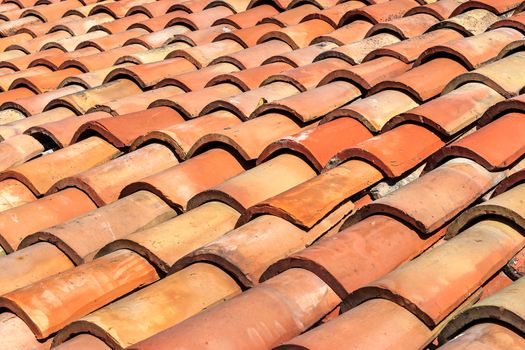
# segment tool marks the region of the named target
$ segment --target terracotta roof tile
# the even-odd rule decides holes
[[[434,167],[447,158],[457,156],[461,156],[472,159],[489,170],[497,171],[505,168],[511,165],[521,158],[524,151],[524,147],[520,141],[521,137],[518,126],[524,116],[522,113],[509,113],[503,117],[471,134],[464,137],[445,147],[436,153],[429,162],[428,167]],[[489,132],[491,136],[487,139]],[[478,140],[484,140],[482,143]]]
[[[523,291],[525,281],[522,277],[507,287],[487,298],[475,304],[463,312],[448,324],[444,331],[440,334],[441,340],[448,339],[462,327],[472,324],[477,320],[486,319],[488,323],[497,322],[502,326],[521,331],[523,328],[523,304],[520,299],[516,300],[513,296]],[[515,340],[520,345],[522,337]]]
[[[388,121],[397,115],[419,105],[408,95],[402,92],[395,90],[384,90],[368,97],[362,98],[341,107],[326,115],[323,122],[332,120],[336,118],[345,117],[349,117],[357,119],[371,131],[375,133],[380,131]]]
[[[180,159],[184,159],[188,158],[188,153],[196,142],[206,135],[237,125],[241,120],[231,113],[227,111],[223,111],[219,110],[185,122],[173,125],[163,129],[152,131],[145,135],[137,138],[131,146],[132,149],[139,147],[143,144],[154,142],[159,142],[167,144],[177,154]]]
[[[3,249],[9,252],[17,249],[21,241],[28,235],[34,232],[73,218],[96,208],[91,199],[82,192],[76,189],[68,189],[59,193],[48,196],[26,203],[20,203],[15,207],[1,213],[0,221],[3,229],[1,239]],[[30,218],[34,216],[34,213],[42,213],[37,219],[33,219],[30,225],[21,225],[17,218]]]
[[[17,179],[25,184],[36,194],[42,194],[48,191],[50,187],[58,180],[85,170],[105,162],[119,154],[119,151],[108,143],[100,139],[93,137],[37,159],[31,161],[12,168],[0,175],[1,179],[13,178]],[[53,164],[53,173],[48,170],[47,164]]]
[[[64,329],[54,340],[55,344],[59,344],[69,337],[71,332],[76,332],[81,329],[105,338],[109,338],[114,347],[126,347],[146,338],[185,318],[196,313],[218,301],[223,300],[240,293],[240,289],[234,281],[224,272],[210,264],[194,264],[189,268],[172,275],[137,292],[89,315]],[[155,311],[163,313],[163,318],[149,324],[138,332],[135,330],[134,323],[139,322]],[[173,297],[184,301],[184,307],[179,307],[169,302]],[[145,306],[141,309],[130,307],[139,301]],[[113,316],[116,312],[125,316],[117,321]],[[196,294],[196,290],[201,292]]]
[[[524,6],[515,0],[364,1],[308,0],[120,0],[8,0],[0,6],[0,163],[0,248],[0,292],[0,336],[14,349],[163,349],[225,347],[233,349],[384,349],[430,348],[471,349],[482,346],[506,349],[520,348],[523,323],[512,292],[523,272],[525,214],[520,206],[525,176],[520,124],[525,111],[521,67],[525,28],[521,13]]]
[[[277,345],[279,341],[299,333],[336,306],[339,301],[336,295],[315,275],[300,269],[292,269],[261,285],[252,289],[236,298],[232,299],[229,305],[223,303],[181,323],[179,327],[167,330],[161,333],[156,337],[140,342],[130,348],[135,349],[168,349],[174,343],[191,347],[202,347],[203,343],[212,344],[228,344],[227,346],[238,348],[267,348]],[[242,312],[246,307],[261,308],[257,313],[261,318],[253,319],[242,317]],[[240,332],[245,335],[256,333],[258,337],[239,336]],[[297,299],[297,295],[308,296],[301,302]],[[217,320],[229,319],[228,325]],[[188,336],[193,332],[199,333],[196,337]],[[203,333],[203,322],[208,325]],[[235,323],[235,327],[230,326]]]
[[[458,88],[426,103],[404,112],[393,118],[384,125],[384,129],[387,130],[395,126],[408,121],[419,122],[423,123],[438,132],[444,135],[453,135],[463,130],[480,118],[481,118],[488,108],[497,102],[503,100],[502,96],[487,86],[477,83],[468,83]],[[454,109],[450,108],[454,105]]]

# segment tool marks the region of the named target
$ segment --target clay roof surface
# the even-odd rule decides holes
[[[178,350],[525,350],[525,11],[525,3],[516,0],[2,0],[0,10],[0,350]]]

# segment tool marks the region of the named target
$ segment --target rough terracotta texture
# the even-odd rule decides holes
[[[211,349],[243,350],[248,349],[457,349],[520,348],[524,330],[518,286],[523,275],[525,212],[524,86],[525,6],[518,0],[156,0],[7,0],[0,7],[0,295],[6,307],[0,313],[0,346],[15,349]]]

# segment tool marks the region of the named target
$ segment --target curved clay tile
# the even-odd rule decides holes
[[[182,42],[178,42],[174,44],[165,45],[158,48],[150,49],[145,51],[123,56],[118,59],[114,64],[127,63],[142,64],[155,63],[164,60],[167,55],[173,51],[178,49],[190,47],[189,44]]]
[[[127,68],[118,68],[110,72],[106,77],[104,83],[113,81],[119,79],[127,79],[132,81],[141,87],[143,90],[156,84],[167,77],[173,77],[179,74],[196,70],[196,67],[190,62],[183,58],[176,58],[168,59],[158,62],[149,63],[126,67]]]
[[[394,0],[371,5],[347,12],[341,19],[339,25],[340,26],[347,24],[355,20],[366,20],[373,24],[384,22],[388,22],[390,20],[401,17],[409,10],[419,5],[417,1],[411,0]]]
[[[455,30],[466,36],[477,35],[484,32],[500,18],[491,12],[483,9],[473,9],[456,16],[450,18],[438,23],[430,28],[428,32],[438,29],[447,28]]]
[[[348,203],[353,207],[352,201],[356,198],[357,194],[382,178],[382,174],[374,167],[364,162],[358,161],[350,161],[302,183],[271,198],[266,199],[247,209],[240,219],[238,225],[245,223],[257,216],[268,214],[280,217],[306,230],[311,229],[338,209]]]
[[[92,88],[85,89],[51,101],[45,106],[44,111],[49,111],[56,108],[64,107],[69,109],[80,115],[87,113],[92,108],[103,105],[108,102],[118,99],[130,96],[138,96],[132,94],[138,94],[142,92],[140,88],[134,83],[125,79],[117,80]]]
[[[293,49],[305,48],[317,37],[320,35],[327,34],[335,29],[329,24],[322,20],[316,19],[312,19],[312,20],[270,32],[264,35],[259,39],[258,43],[262,43],[271,40],[280,40],[285,42]]]
[[[204,110],[207,105],[216,99],[230,97],[238,94],[242,91],[235,85],[227,83],[204,88],[204,89],[171,96],[166,99],[158,100],[150,104],[149,108],[164,106],[165,108],[170,107],[179,113],[186,119],[193,119],[206,113]]]
[[[10,309],[26,322],[29,327],[34,332],[37,339],[44,339],[74,320],[128,293],[141,286],[156,281],[159,277],[154,268],[144,259],[130,251],[120,251],[50,277],[6,294],[0,297],[0,304]],[[48,299],[38,297],[43,291],[53,297]],[[64,305],[76,305],[76,308],[65,308]]]
[[[21,13],[20,17],[33,16],[39,18],[44,22],[50,22],[58,19],[62,17],[69,10],[74,9],[82,5],[78,0],[66,0],[57,3],[46,5],[36,6],[30,9],[27,9]]]
[[[478,322],[482,320],[488,324],[495,323],[514,331],[515,332],[523,332],[525,328],[525,307],[521,299],[515,297],[524,292],[525,286],[525,279],[521,278],[510,285],[485,299],[478,302],[462,312],[445,327],[439,337],[441,342],[451,339],[462,329],[473,326]]]
[[[279,82],[277,82],[261,87],[236,95],[211,102],[207,106],[202,109],[202,114],[208,114],[218,110],[225,110],[235,115],[242,120],[253,119],[253,115],[259,106],[264,105],[273,105],[272,102],[286,98],[297,94],[298,90],[294,87],[288,84]]]
[[[234,65],[241,70],[246,70],[252,68],[260,68],[263,64],[267,64],[267,60],[273,57],[291,52],[291,48],[284,42],[276,40],[272,40],[241,51],[235,52],[231,54],[219,57],[212,61],[208,67],[221,63],[229,63]]]
[[[209,3],[206,7],[207,8],[211,8],[217,6],[227,6],[237,13],[246,11],[248,6],[250,2],[250,0],[214,0]]]
[[[0,137],[4,140],[23,133],[30,128],[44,123],[61,120],[67,118],[74,116],[75,114],[69,110],[65,109],[56,109],[52,111],[40,113],[29,118],[25,117],[22,113],[15,109],[8,109],[1,112],[2,116],[8,124],[0,126]]]
[[[512,165],[523,157],[525,150],[525,144],[523,140],[525,135],[521,133],[519,126],[525,123],[525,115],[521,113],[509,113],[478,130],[456,141],[440,150],[430,158],[427,165],[427,169],[432,169],[445,160],[451,157],[457,156],[469,158],[475,161],[489,170],[494,171],[502,170]]]
[[[208,82],[206,86],[214,86],[220,84],[231,84],[236,86],[243,91],[250,91],[258,88],[268,76],[274,75],[288,70],[292,68],[289,64],[280,62],[275,62],[256,67],[238,71],[233,73],[220,75]],[[296,89],[292,85],[291,88]]]
[[[273,55],[266,59],[262,64],[265,65],[278,62],[287,64],[295,68],[307,65],[311,63],[322,53],[333,48],[337,47],[337,45],[333,43],[329,42],[323,42],[321,43],[317,43],[301,49],[291,50],[293,51],[288,50],[284,53],[277,55]],[[260,44],[257,46],[264,45],[265,44]]]
[[[17,165],[21,164],[38,155],[44,152],[44,145],[33,137],[26,135],[16,135],[0,143],[0,171],[3,171]]]
[[[145,339],[190,317],[215,303],[220,302],[240,293],[241,291],[237,284],[224,272],[210,264],[195,264],[185,269],[167,277],[115,302],[108,305],[68,325],[55,336],[53,345],[58,345],[57,349],[63,349],[64,345],[70,343],[73,347],[78,333],[95,335],[98,339],[102,339],[113,348],[124,348]],[[140,329],[135,329],[136,322],[141,322],[153,313],[162,313],[162,317],[157,318]],[[117,313],[125,317],[114,318],[113,315]],[[141,304],[140,308],[134,307]]]
[[[219,42],[215,42],[199,46],[176,50],[167,55],[166,59],[184,58],[184,59],[193,64],[198,68],[202,68],[205,67],[215,59],[220,56],[243,50],[242,46],[233,40],[223,40]]]
[[[169,13],[174,11],[181,10],[185,11],[188,13],[196,13],[203,12],[203,10],[207,7],[210,2],[209,0],[183,0],[185,1],[180,1],[169,8],[167,12]]]
[[[147,3],[153,2],[155,0],[124,0],[120,2],[115,2],[100,4],[93,7],[89,14],[90,15],[101,13],[107,13],[117,19],[125,17],[127,13],[132,7]]]
[[[116,240],[106,245],[97,253],[96,257],[103,256],[119,250],[130,250],[142,256],[160,271],[167,273],[173,272],[172,266],[186,255],[208,243],[217,239],[233,229],[240,213],[224,203],[213,201],[191,210],[151,228],[133,233],[121,239]],[[195,225],[196,220],[203,220],[201,224]]]
[[[494,60],[499,53],[509,44],[518,40],[523,39],[523,35],[519,32],[510,28],[498,28],[475,36],[464,38],[459,40],[451,41],[442,45],[434,46],[424,51],[418,58],[415,63],[415,67],[431,59],[436,56],[450,56],[455,57],[461,62],[470,70],[480,67],[484,63]]]
[[[214,201],[220,201],[229,205],[233,208],[242,213],[248,208],[257,203],[289,189],[315,176],[315,172],[308,164],[297,157],[292,155],[283,154],[276,157],[241,174],[226,181],[219,185],[198,194],[191,199],[188,204],[188,208],[194,208],[207,202]],[[278,182],[272,181],[268,181],[269,178],[274,178],[276,175],[282,180]],[[252,186],[255,182],[257,186]]]
[[[77,75],[82,72],[75,68],[67,68],[67,69],[31,76],[19,78],[13,81],[9,88],[10,89],[14,89],[20,87],[25,87],[30,89],[34,91],[39,94],[58,89],[64,79]]]
[[[48,68],[41,66],[36,67],[32,67],[22,71],[18,72],[8,73],[0,76],[0,92],[8,91],[13,81],[25,77],[29,77],[37,75],[43,75],[50,72]],[[35,92],[34,90],[31,91]]]
[[[50,56],[56,55],[62,53],[62,51],[53,47],[52,49],[46,50],[29,55],[25,54],[10,59],[6,59],[0,62],[0,68],[9,68],[15,71],[25,70],[29,67],[31,63],[37,60]],[[13,52],[17,53],[17,50],[7,51],[8,53]],[[56,70],[57,67],[50,67],[51,69]]]
[[[151,144],[112,160],[99,166],[74,176],[63,179],[54,184],[48,192],[48,194],[58,192],[66,188],[78,188],[88,195],[99,207],[117,200],[122,189],[129,184],[156,173],[164,170],[179,163],[169,148],[158,144]]]
[[[192,158],[176,166],[145,178],[138,182],[132,183],[122,190],[122,197],[143,189],[155,193],[176,209],[183,211],[186,210],[187,203],[191,198],[200,192],[217,185],[228,179],[241,173],[244,169],[243,164],[227,151],[218,148],[210,150]],[[199,177],[195,175],[202,173],[205,169],[215,176]],[[187,185],[181,187],[178,182],[172,179],[179,179]],[[188,173],[193,176],[190,182]]]
[[[268,144],[284,136],[298,132],[300,128],[294,121],[287,117],[280,114],[267,114],[267,115],[228,127],[206,135],[197,140],[187,154],[190,157],[195,154],[201,153],[204,150],[222,145],[229,147],[247,161],[255,160],[259,157],[261,153]]]
[[[70,259],[54,246],[48,243],[42,242],[2,257],[0,263],[2,270],[0,274],[3,281],[0,291],[2,295],[64,271],[74,267]],[[11,264],[13,268],[6,268]]]
[[[468,82],[480,82],[490,87],[502,95],[507,98],[515,96],[519,93],[523,86],[523,75],[515,68],[521,66],[525,60],[525,52],[518,52],[492,63],[487,64],[473,71],[459,75],[455,78],[443,89],[443,93],[447,93]]]
[[[158,32],[165,30],[169,33],[169,28],[168,23],[172,20],[177,18],[186,16],[187,12],[179,10],[177,11],[173,11],[157,17],[149,18],[147,16],[140,14],[135,14],[116,21],[123,21],[127,18],[132,18],[136,16],[143,16],[137,21],[122,23],[117,30],[123,30],[135,28],[142,28],[149,31],[153,33]],[[185,24],[181,24],[176,26],[178,30],[182,29],[179,27],[184,27],[188,30],[192,29]],[[119,31],[113,30],[111,32],[115,33]]]
[[[130,45],[140,45],[148,49],[159,48],[167,44],[180,43],[184,43],[189,46],[193,46],[192,41],[175,40],[175,36],[190,32],[190,31],[187,27],[179,25],[174,25],[174,26],[154,32],[131,38],[124,43],[125,46]],[[143,30],[142,27],[137,27],[135,28]]]
[[[177,4],[181,2],[180,0],[161,0],[158,1],[137,5],[129,9],[126,15],[127,17],[136,13],[141,13],[146,15],[151,18],[157,17],[166,14],[172,5]]]
[[[463,39],[463,36],[459,33],[453,30],[447,29],[440,29],[427,33],[405,40],[376,49],[366,55],[363,59],[364,62],[382,56],[390,56],[399,59],[406,63],[409,63],[414,61],[426,50],[437,45],[443,44],[453,40],[458,40]]]
[[[447,58],[438,58],[411,69],[402,74],[392,79],[383,81],[374,86],[367,94],[372,95],[380,91],[387,89],[398,89],[407,93],[418,101],[423,102],[442,93],[449,92],[458,86],[451,87],[455,78],[460,76],[469,74],[463,65]],[[421,79],[421,76],[425,76],[427,79]]]
[[[339,151],[350,147],[372,136],[372,135],[361,123],[354,119],[346,118],[341,118],[336,120],[317,126],[308,129],[291,136],[285,137],[268,145],[258,158],[257,163],[259,164],[279,153],[286,153],[288,152],[302,154],[320,172],[328,161]]]
[[[432,3],[428,3],[421,6],[414,7],[405,14],[406,17],[411,16],[417,14],[428,14],[433,16],[439,20],[442,21],[449,18],[452,14],[456,8],[467,0],[442,0]]]
[[[104,31],[109,34],[113,33],[117,33],[128,29],[133,24],[148,20],[148,16],[140,13],[135,14],[118,19],[98,25],[93,26],[89,31],[93,31],[98,30]]]
[[[300,23],[303,18],[310,14],[314,13],[319,12],[319,8],[312,4],[306,3],[292,9],[287,10],[276,14],[276,15],[262,19],[259,23],[274,23],[284,28],[286,27],[295,25]]]
[[[458,158],[448,162],[409,184],[404,186],[388,195],[366,205],[362,208],[344,224],[343,228],[368,216],[381,214],[388,215],[417,229],[421,234],[428,235],[442,227],[455,216],[496,185],[504,175],[500,173],[491,173],[476,163],[468,159]],[[455,188],[454,195],[450,197],[450,193],[442,188]],[[414,206],[414,203],[425,203],[425,205]]]
[[[525,347],[525,339],[507,327],[492,323],[481,323],[479,324],[470,326],[455,338],[442,345],[440,348],[444,350],[473,350],[485,347],[494,350],[518,350]]]
[[[522,183],[524,179],[525,172],[520,166],[520,162],[516,166],[517,170],[511,169],[510,174],[497,185],[492,194],[491,197],[495,197],[518,185]]]
[[[442,147],[444,143],[438,136],[424,127],[411,124],[404,124],[394,129],[364,141],[355,146],[340,152],[329,161],[327,168],[329,169],[351,159],[361,159],[375,166],[389,178],[399,177],[422,162],[431,155]],[[394,155],[390,150],[395,146],[396,151]],[[418,148],[413,148],[414,142],[417,142]]]
[[[219,267],[237,280],[245,288],[252,287],[257,284],[261,275],[270,264],[309,245],[315,238],[283,219],[270,215],[259,217],[250,222],[235,229],[197,249],[176,262],[172,271],[182,270],[187,266],[200,262],[209,263]]]
[[[207,86],[209,86],[209,82],[212,81],[218,77],[239,71],[239,68],[232,64],[224,62],[211,65],[207,67],[191,72],[181,74],[173,78],[168,78],[161,81],[156,85],[156,88],[172,85],[172,86],[176,86],[182,89],[186,92],[202,90]]]
[[[335,70],[328,74],[319,82],[318,86],[325,85],[337,80],[341,80],[348,81],[353,83],[365,91],[370,89],[375,86],[383,86],[382,82],[388,84],[388,79],[396,77],[410,70],[410,65],[392,57],[380,57],[345,69]],[[369,96],[373,93],[369,92]]]
[[[268,101],[254,111],[251,117],[252,118],[268,113],[280,113],[290,116],[295,119],[300,123],[308,123],[320,118],[337,108],[361,96],[361,91],[354,84],[342,81],[334,81],[316,88],[297,94],[282,98],[274,102]],[[278,83],[273,83],[264,87],[273,86]]]
[[[305,16],[301,22],[304,22],[316,19],[322,20],[329,24],[334,28],[337,29],[342,17],[349,11],[363,7],[365,4],[359,1],[347,1],[334,6],[331,6],[319,12],[315,12]]]
[[[67,189],[56,194],[50,195],[0,213],[0,225],[1,229],[0,242],[3,249],[8,252],[12,252],[17,250],[21,241],[29,235],[37,231],[60,223],[97,208],[92,201],[86,194],[76,189]],[[35,213],[40,214],[35,218]],[[23,219],[24,225],[21,224]]]
[[[371,37],[356,41],[356,42],[338,47],[331,50],[322,52],[316,57],[314,61],[319,61],[331,57],[344,60],[353,65],[361,64],[364,58],[371,52],[377,49],[400,41],[398,38],[388,33],[377,33]]]
[[[522,228],[525,227],[525,218],[522,207],[520,203],[520,197],[525,189],[525,185],[519,184],[496,196],[491,199],[469,209],[465,211],[448,227],[447,238],[453,237],[459,234],[466,227],[476,221],[493,219],[499,221],[511,223],[516,227]]]
[[[119,200],[65,222],[37,232],[28,236],[22,240],[19,247],[23,248],[41,241],[49,242],[63,251],[77,266],[92,259],[91,254],[112,241],[126,236],[133,232],[154,226],[175,216],[176,212],[157,196],[145,191],[139,191]],[[126,215],[122,215],[124,211]]]
[[[484,9],[493,13],[497,15],[502,15],[514,9],[519,6],[522,2],[518,0],[474,0],[465,2],[460,5],[452,12],[451,16],[455,16],[473,9]]]
[[[176,34],[169,40],[166,42],[169,44],[179,41],[183,41],[187,43],[192,46],[195,46],[207,44],[213,41],[217,41],[217,38],[224,34],[230,33],[236,30],[236,28],[230,25],[217,25],[204,29],[193,31],[188,31],[182,34]]]
[[[394,90],[383,90],[373,95],[359,99],[339,108],[328,114],[320,123],[328,122],[337,118],[349,117],[356,119],[369,129],[372,133],[378,133],[384,126],[387,122],[397,115],[418,106],[418,104],[408,95],[400,91]]]
[[[18,42],[28,40],[32,37],[30,33],[23,33],[15,34],[23,27],[28,25],[37,23],[41,23],[40,19],[33,16],[29,16],[12,21],[4,21],[0,26],[0,34],[5,37],[10,37],[10,41],[10,42],[14,41]],[[11,38],[10,36],[15,36]]]
[[[27,116],[35,115],[43,112],[48,103],[53,100],[82,90],[81,86],[70,86],[62,88],[42,93],[32,96],[22,98],[3,103],[0,107],[0,110],[15,109]]]
[[[409,110],[394,117],[384,125],[383,131],[389,130],[405,122],[410,122],[421,123],[431,128],[444,136],[451,136],[456,134],[463,130],[480,118],[483,119],[489,109],[500,101],[505,101],[502,96],[490,88],[482,84],[476,83],[468,83],[456,89],[435,99]]]
[[[288,70],[282,73],[268,77],[261,85],[266,85],[278,81],[288,83],[294,86],[303,92],[318,86],[325,77],[335,70],[345,71],[352,67],[351,65],[343,60],[333,58],[329,58],[324,60],[313,63]]]
[[[1,334],[4,344],[11,349],[16,350],[32,349],[37,350],[42,350],[49,349],[51,340],[41,342],[36,339],[33,333],[23,320],[14,314],[9,312],[0,313],[0,322],[3,324]]]
[[[0,93],[0,103],[2,104],[17,100],[32,96],[35,96],[34,92],[28,89],[24,88],[18,88],[20,89],[15,89]],[[7,118],[5,120],[6,124],[26,117],[20,112],[21,118],[17,118],[17,113],[11,116],[11,119]]]
[[[81,172],[103,163],[115,157],[120,153],[117,149],[101,139],[92,137],[85,140],[39,158],[37,158],[1,173],[0,178],[3,180],[10,178],[18,179],[32,190],[35,194],[40,195],[48,191],[51,185],[61,179]]]
[[[433,25],[439,22],[435,17],[427,14],[417,14],[409,16],[395,19],[390,21],[374,25],[369,31],[366,36],[369,37],[381,33],[389,33],[396,36],[401,39],[406,39],[418,36],[424,33]]]
[[[56,54],[51,55],[43,58],[38,58],[30,63],[27,67],[43,66],[47,67],[52,70],[56,70],[60,69],[62,64],[67,61],[80,58],[84,56],[99,54],[99,50],[95,48],[90,47],[79,50],[71,52],[63,52]],[[82,71],[84,70],[84,67],[79,66],[75,67]],[[45,51],[52,50],[60,50],[55,48],[45,50]]]
[[[78,44],[74,49],[80,49],[86,47],[94,47],[98,49],[102,52],[121,47],[130,39],[136,37],[140,37],[140,36],[148,33],[145,29],[139,28],[133,28],[119,33],[111,34],[89,40],[85,40]]]
[[[156,142],[167,145],[180,159],[184,160],[188,158],[188,153],[192,147],[199,139],[208,134],[216,132],[228,127],[231,127],[241,122],[236,116],[229,112],[225,111],[217,111],[212,113],[177,124],[171,125],[169,127],[158,130],[152,131],[136,139],[133,143],[130,148],[135,149],[143,145]]]
[[[391,350],[400,350],[408,348],[416,348],[427,345],[436,335],[412,314],[401,306],[384,299],[374,299],[362,304],[330,321],[308,331],[301,335],[294,338],[275,348],[275,350],[310,350],[321,348],[336,350],[344,350],[350,345],[358,348],[367,349],[378,347],[387,348]],[[385,318],[379,315],[389,314],[389,319],[394,322],[386,322]],[[398,328],[400,324],[404,325],[403,332]]]
[[[272,0],[268,1],[262,0],[251,0],[247,8],[249,9],[260,6],[261,5],[269,4],[278,9],[281,10],[287,9],[292,1],[293,0]]]
[[[98,135],[109,142],[117,148],[122,148],[129,147],[136,138],[145,134],[150,131],[178,123],[183,122],[183,118],[179,113],[172,109],[167,107],[158,107],[156,108],[148,109],[141,111],[108,118],[99,119],[83,124],[75,133],[73,137],[73,142],[77,142],[93,135]]]
[[[171,349],[175,346],[191,348],[200,348],[209,344],[231,348],[260,350],[271,348],[306,330],[336,306],[341,301],[330,288],[312,273],[299,269],[292,269],[227,301],[206,310],[150,338],[133,345],[131,349],[150,350],[148,349],[164,350]],[[245,317],[245,312],[248,308],[252,311],[253,317]],[[208,325],[203,332],[204,324]],[[226,318],[230,322],[223,322]]]
[[[512,42],[511,42],[501,50],[497,56],[496,60],[498,60],[506,57],[516,52],[523,51],[524,51],[525,43],[525,39],[519,39]],[[501,27],[504,29],[509,29],[509,28]],[[496,28],[498,29],[493,29],[496,30],[501,28]]]
[[[227,39],[235,41],[241,45],[245,48],[253,47],[267,34],[280,28],[278,25],[271,23],[264,23],[252,27],[240,29],[232,31],[228,31],[220,34],[213,39],[214,43],[215,42]]]
[[[55,25],[51,27],[49,31],[63,30],[67,31],[72,35],[80,35],[84,34],[88,32],[95,26],[110,22],[114,20],[112,16],[102,13],[84,18],[75,18],[79,16],[69,16],[55,23]],[[34,31],[36,29],[31,29]]]
[[[312,41],[312,44],[317,44],[329,42],[333,43],[337,45],[343,45],[351,43],[359,40],[364,39],[367,33],[373,26],[373,24],[367,21],[361,20],[356,20],[346,25],[342,26],[328,34],[320,36],[316,38]]]
[[[227,7],[221,6],[208,9],[201,12],[185,14],[175,17],[168,22],[165,27],[167,28],[176,25],[183,25],[193,30],[203,29],[209,27],[217,20],[225,17],[232,14],[232,10]]]
[[[392,272],[350,294],[344,301],[342,307],[342,312],[373,298],[381,298],[390,300],[405,308],[414,314],[430,328],[435,327],[467,299],[508,261],[521,247],[525,240],[519,232],[504,224],[496,221],[485,220],[476,224],[448,242],[427,251],[417,258],[403,265]],[[432,280],[432,288],[429,288],[429,280]]]
[[[262,4],[262,5],[249,9],[245,11],[233,14],[217,20],[211,25],[231,25],[239,29],[251,27],[256,25],[260,21],[265,18],[274,16],[279,13],[273,6],[266,4]]]
[[[89,13],[93,7],[97,6],[97,3],[84,4],[84,1],[79,1],[81,2],[83,6],[77,7],[73,9],[67,11],[63,14],[62,18],[67,18],[67,17],[75,19],[75,17],[79,17],[77,18],[82,19],[89,17]],[[102,0],[106,3],[110,3],[114,1],[115,0]],[[104,14],[102,14],[108,16],[106,17],[111,17],[111,16]]]
[[[41,49],[58,48],[65,52],[74,52],[78,45],[85,41],[92,40],[98,38],[104,37],[110,35],[105,32],[99,30],[97,31],[90,32],[78,36],[74,36],[66,38],[61,38],[57,40],[50,41],[41,47]],[[62,31],[61,31],[55,33],[65,33],[67,32]]]
[[[148,108],[149,105],[160,98],[168,98],[185,92],[179,87],[167,85],[159,88],[137,93],[122,97],[119,97],[90,108],[87,112],[104,111],[113,115],[122,115],[142,111]],[[77,106],[84,104],[76,101],[71,104]],[[125,81],[125,79],[117,81]],[[127,81],[133,84],[133,83],[128,80]]]
[[[99,119],[111,117],[110,113],[102,112],[95,112],[83,115],[71,117],[62,120],[46,123],[36,126],[34,126],[25,131],[26,134],[37,140],[41,140],[42,144],[51,144],[57,148],[63,148],[70,145],[72,143],[73,137],[78,128],[85,123]]]
[[[500,20],[491,25],[492,26],[488,29],[493,29],[503,27],[507,27],[512,28],[518,30],[522,33],[525,33],[525,13],[520,13]]]
[[[265,280],[281,272],[291,268],[303,268],[311,271],[325,281],[342,299],[357,288],[383,275],[402,263],[418,255],[442,236],[442,232],[427,239],[422,239],[418,232],[411,229],[395,219],[387,216],[379,215],[369,217],[333,235],[323,238],[311,246],[272,265],[262,276],[260,280]],[[349,273],[350,266],[355,273]]]
[[[71,85],[80,86],[87,90],[93,88],[98,87],[104,84],[104,80],[107,75],[115,69],[131,66],[132,65],[128,63],[112,66],[111,66],[95,70],[90,72],[77,74],[67,77],[61,81],[61,82],[58,86],[58,88],[66,87]]]

